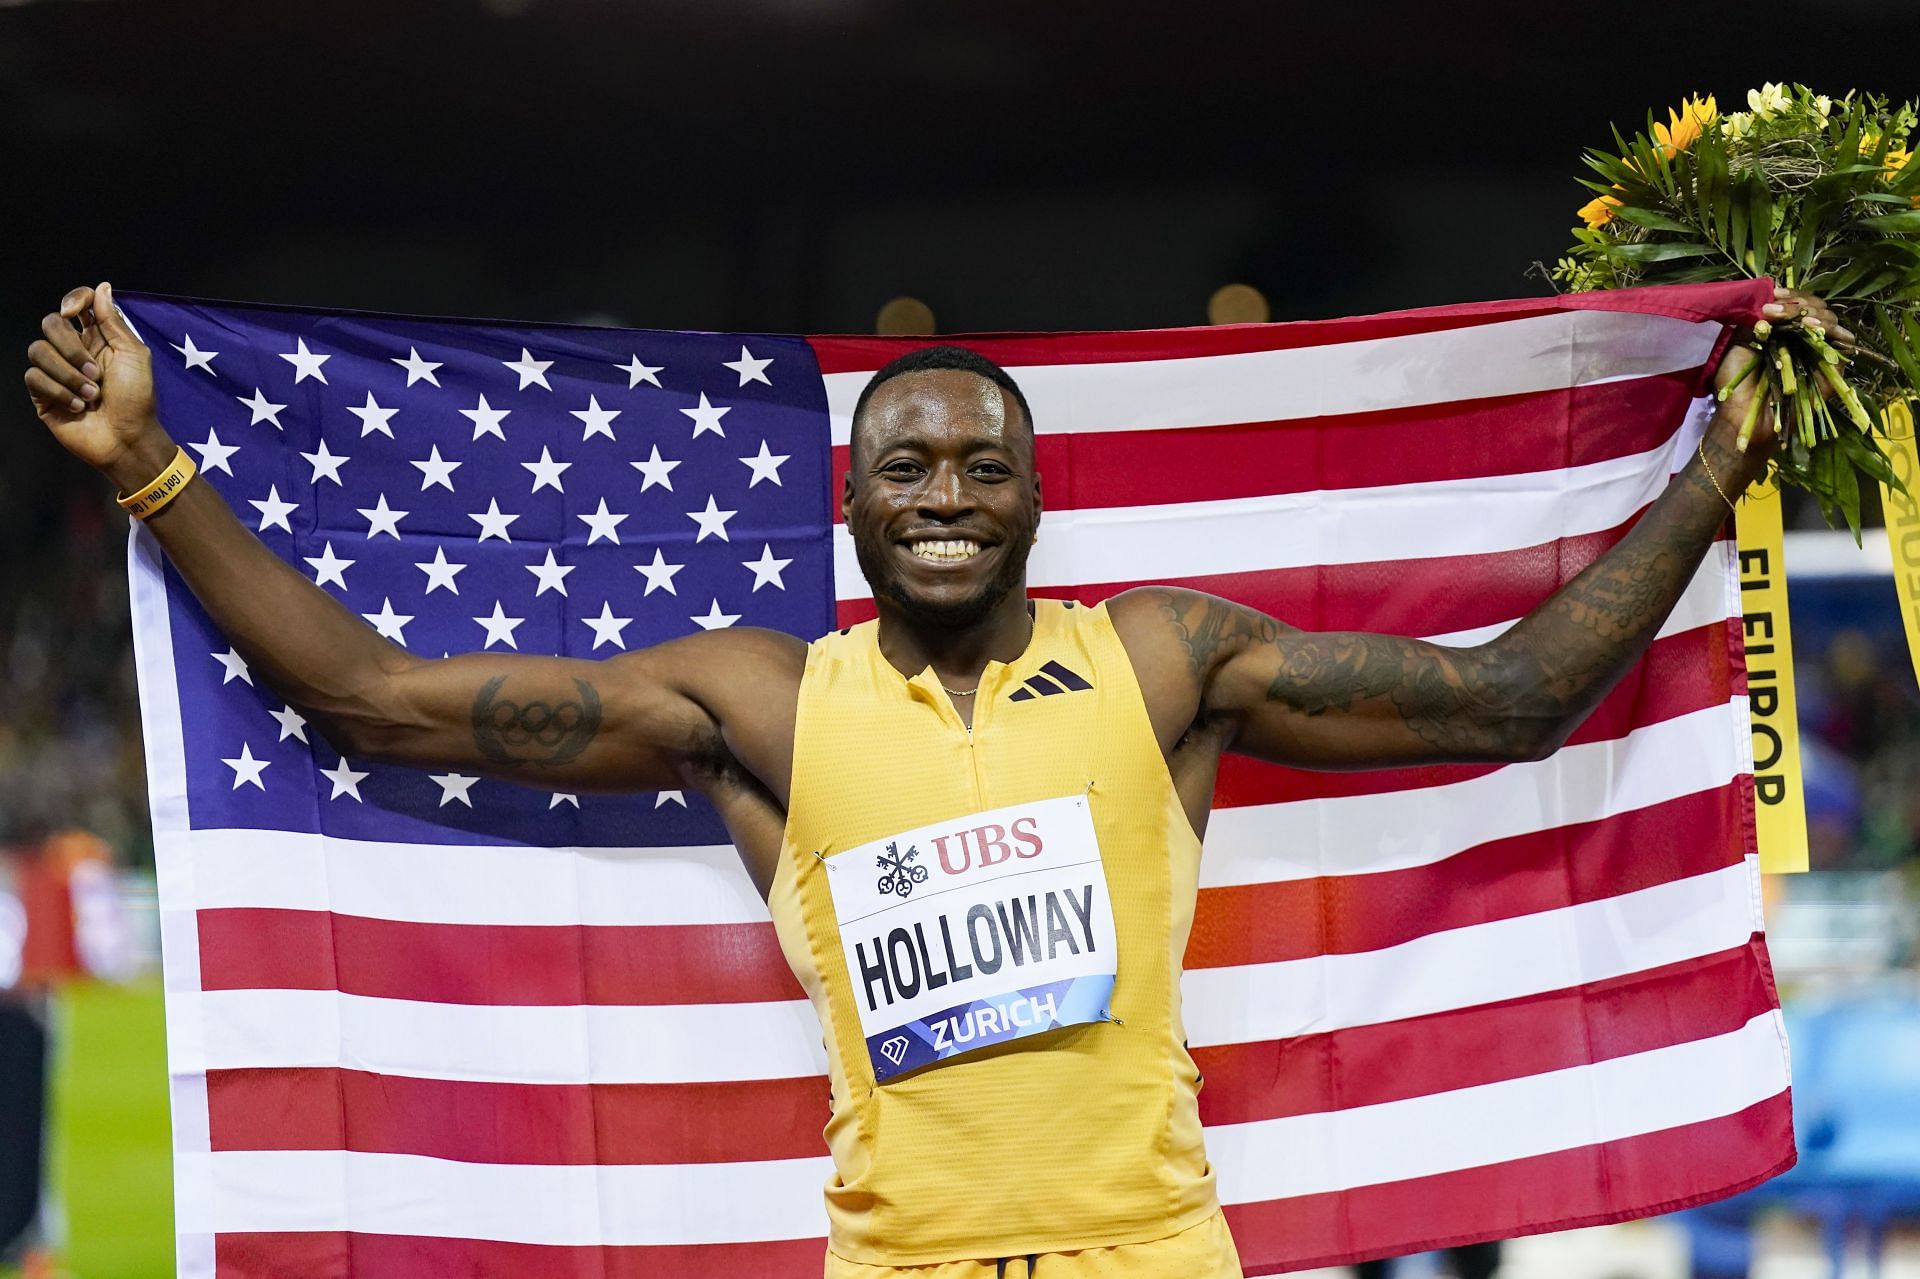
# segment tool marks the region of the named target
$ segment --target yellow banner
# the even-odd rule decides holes
[[[1920,680],[1920,453],[1916,452],[1913,417],[1909,403],[1899,401],[1888,406],[1885,415],[1889,437],[1882,442],[1895,474],[1907,487],[1905,495],[1883,484],[1881,490],[1897,592],[1910,655],[1917,676]]]
[[[1760,867],[1763,872],[1798,872],[1808,870],[1808,851],[1783,548],[1782,501],[1771,484],[1752,488],[1737,508],[1736,523],[1754,767],[1754,793]]]

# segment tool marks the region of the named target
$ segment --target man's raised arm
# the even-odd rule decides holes
[[[1750,393],[1765,381],[1755,377],[1720,405],[1700,449],[1621,541],[1498,638],[1472,648],[1450,648],[1415,639],[1359,632],[1302,632],[1219,597],[1169,588],[1141,588],[1115,600],[1116,622],[1126,615],[1129,646],[1146,656],[1143,686],[1150,700],[1226,730],[1230,750],[1297,767],[1337,769],[1536,759],[1554,752],[1642,654],[1675,605],[1729,513],[1731,499],[1762,476],[1775,441],[1766,410],[1747,449],[1735,445]],[[1767,312],[1775,320],[1805,315],[1845,343],[1852,339],[1818,297],[1784,291]],[[1736,384],[1753,353],[1736,345],[1717,371],[1716,386]]]
[[[785,634],[745,629],[705,632],[604,662],[482,653],[440,660],[424,660],[391,643],[273,553],[237,519],[211,484],[191,481],[147,523],[175,567],[242,657],[346,755],[420,765],[462,766],[534,785],[573,790],[644,790],[683,786],[731,756],[779,770],[778,722],[741,742],[739,728],[777,719],[778,687],[797,687],[805,645]],[[168,470],[177,448],[155,415],[150,357],[102,287],[74,289],[42,323],[43,337],[30,346],[26,385],[41,419],[63,446],[130,494]]]

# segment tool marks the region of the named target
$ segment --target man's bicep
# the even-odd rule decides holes
[[[1239,721],[1232,749],[1258,758],[1304,768],[1357,769],[1437,763],[1504,761],[1523,757],[1510,681],[1490,650],[1450,648],[1411,638],[1360,632],[1283,632],[1268,641],[1248,645],[1221,665],[1206,690],[1209,709]]]
[[[745,633],[730,639],[704,633],[602,661],[480,653],[418,664],[392,678],[391,713],[369,744],[368,754],[405,762],[469,766],[528,785],[587,790],[644,790],[677,786],[687,762],[724,753],[721,721],[709,693],[718,693],[731,666],[736,680],[749,684],[769,677],[752,659],[754,642]]]

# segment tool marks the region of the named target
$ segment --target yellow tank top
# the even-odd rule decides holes
[[[1202,1221],[1217,1208],[1197,1110],[1198,1073],[1184,1045],[1178,981],[1196,894],[1200,847],[1173,787],[1128,657],[1104,608],[1037,599],[1033,641],[1013,664],[989,663],[981,678],[970,733],[930,669],[906,679],[881,656],[875,622],[831,634],[811,646],[799,694],[789,816],[769,903],[785,956],[810,997],[824,1030],[833,1096],[826,1137],[837,1168],[826,1188],[831,1250],[850,1261],[898,1266],[1107,1246],[1160,1238]],[[860,1024],[826,877],[834,855],[913,828],[1014,804],[1087,793],[1111,899],[1118,956],[1109,1021],[1063,1027],[992,1046],[878,1084]]]

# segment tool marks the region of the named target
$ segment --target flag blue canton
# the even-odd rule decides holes
[[[824,387],[810,346],[795,337],[492,324],[195,303],[125,294],[122,306],[152,351],[160,417],[242,519],[275,553],[410,652],[429,658],[480,650],[603,658],[720,625],[758,625],[813,639],[833,621],[829,434]],[[669,846],[727,842],[716,815],[696,794],[578,795],[341,757],[248,668],[170,568],[167,589],[193,828],[263,828],[408,842]]]

